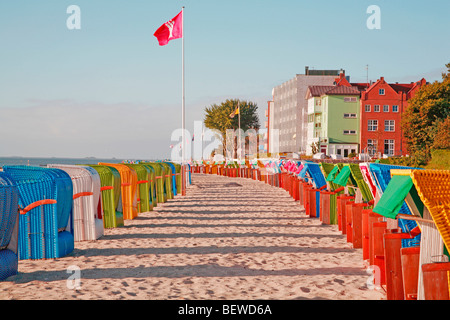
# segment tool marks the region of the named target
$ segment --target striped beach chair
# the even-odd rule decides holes
[[[151,194],[150,193],[150,179],[149,181],[150,174],[150,170],[145,166],[141,164],[125,164],[136,172],[137,176],[137,191],[138,211],[139,213],[148,212],[153,209],[153,204],[150,198]]]
[[[118,171],[114,168],[105,166],[95,165],[88,165],[96,170],[99,175],[101,183],[101,188],[103,216],[104,228],[113,228],[120,227],[124,226],[122,209],[120,205],[121,185],[120,175]]]
[[[114,168],[119,172],[121,179],[121,206],[123,209],[123,220],[132,220],[138,216],[137,189],[137,184],[138,180],[136,171],[124,164],[102,163],[97,164]]]
[[[176,168],[174,164],[170,162],[164,162],[164,164],[168,166],[170,168],[169,173],[170,176],[171,174],[170,180],[171,178],[172,192],[174,197],[178,195],[178,193],[181,193],[181,179],[180,181],[180,185],[177,184],[177,172]],[[181,174],[181,166],[180,168],[180,176]]]
[[[21,209],[19,220],[19,239],[18,244],[19,260],[32,259],[49,259],[63,257],[74,250],[74,241],[73,232],[70,228],[72,221],[73,187],[70,176],[64,171],[59,169],[24,166],[6,166],[2,169],[13,179],[19,189],[19,205]]]
[[[147,163],[140,163],[148,169],[149,175],[149,183],[150,187],[149,191],[150,197],[151,206],[150,210],[152,210],[156,207],[158,202],[157,199],[156,180],[156,171],[154,167]]]
[[[450,171],[413,169],[391,169],[392,177],[374,211],[388,218],[395,219],[400,219],[400,217],[407,219],[414,219],[417,223],[421,233],[418,283],[417,300],[424,300],[425,296],[424,275],[422,271],[422,266],[431,264],[437,262],[448,261],[449,257],[450,237],[449,211],[450,205],[450,186],[449,181],[450,175]],[[402,210],[405,202],[411,213],[411,217],[403,213]]]
[[[71,178],[73,186],[73,233],[75,242],[84,241],[96,240],[104,235],[104,230],[103,213],[101,199],[101,182],[100,177],[96,170],[88,166],[55,164],[48,164],[47,167],[59,169],[65,171]]]
[[[165,183],[167,200],[173,199],[174,197],[174,188],[172,180],[173,178],[173,173],[171,168],[168,164],[163,162],[159,162],[160,165],[164,167],[164,170],[165,174],[163,178]]]
[[[391,171],[398,169],[414,169],[418,170],[420,168],[415,168],[409,167],[392,165],[376,163],[370,163],[369,169],[374,178],[374,181],[380,194],[380,198],[382,196],[387,188],[389,183],[391,180]],[[398,219],[398,224],[404,233],[409,233],[413,230],[417,230],[418,225],[416,221],[403,219]],[[406,239],[402,240],[402,247],[409,247],[418,246],[420,242],[421,235],[419,234],[411,239]],[[405,201],[402,204],[399,213],[401,214],[412,215],[411,211]]]
[[[18,238],[18,209],[19,193],[17,187],[12,179],[5,172],[0,172],[0,281],[17,274],[18,268],[18,248],[17,244]]]

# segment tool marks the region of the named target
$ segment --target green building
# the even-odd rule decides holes
[[[325,153],[327,155],[340,155],[347,158],[350,153],[359,153],[360,116],[360,92],[356,87],[352,87],[347,81],[342,81],[344,82],[334,86],[309,86],[305,97],[308,102],[308,120],[307,143],[309,147],[307,150],[308,155],[319,152]]]

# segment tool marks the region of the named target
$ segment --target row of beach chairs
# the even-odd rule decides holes
[[[143,162],[136,164],[100,163],[96,165],[72,165],[50,164],[45,167],[19,166],[4,166],[0,172],[0,281],[17,274],[19,260],[53,259],[63,257],[75,250],[75,242],[96,240],[103,236],[105,229],[124,226],[124,220],[131,220],[137,217],[140,213],[152,211],[156,206],[184,193],[182,181],[182,165],[170,162]],[[190,182],[190,167],[186,164],[184,189]]]
[[[286,190],[310,218],[320,219],[322,224],[335,225],[352,247],[362,251],[362,262],[367,270],[373,272],[373,288],[385,291],[388,300],[449,300],[450,265],[449,261],[450,235],[450,170],[430,170],[377,163],[319,163],[308,161],[299,161],[272,159],[240,162],[197,162],[192,167],[192,173],[213,174],[257,180]]]

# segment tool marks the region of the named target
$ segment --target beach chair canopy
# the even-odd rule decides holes
[[[319,164],[312,162],[305,162],[303,167],[299,174],[299,178],[305,179],[307,175],[308,175],[312,182],[315,186],[317,189],[321,188],[326,185],[326,181],[324,176],[320,168]]]

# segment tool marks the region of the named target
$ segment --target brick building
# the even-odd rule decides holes
[[[407,84],[391,83],[387,83],[383,77],[382,77],[365,90],[361,91],[360,106],[360,144],[361,152],[368,153],[371,155],[384,154],[391,156],[404,156],[408,154],[407,147],[403,138],[403,134],[401,126],[402,115],[408,106],[408,102],[422,86],[426,84],[425,79]]]

